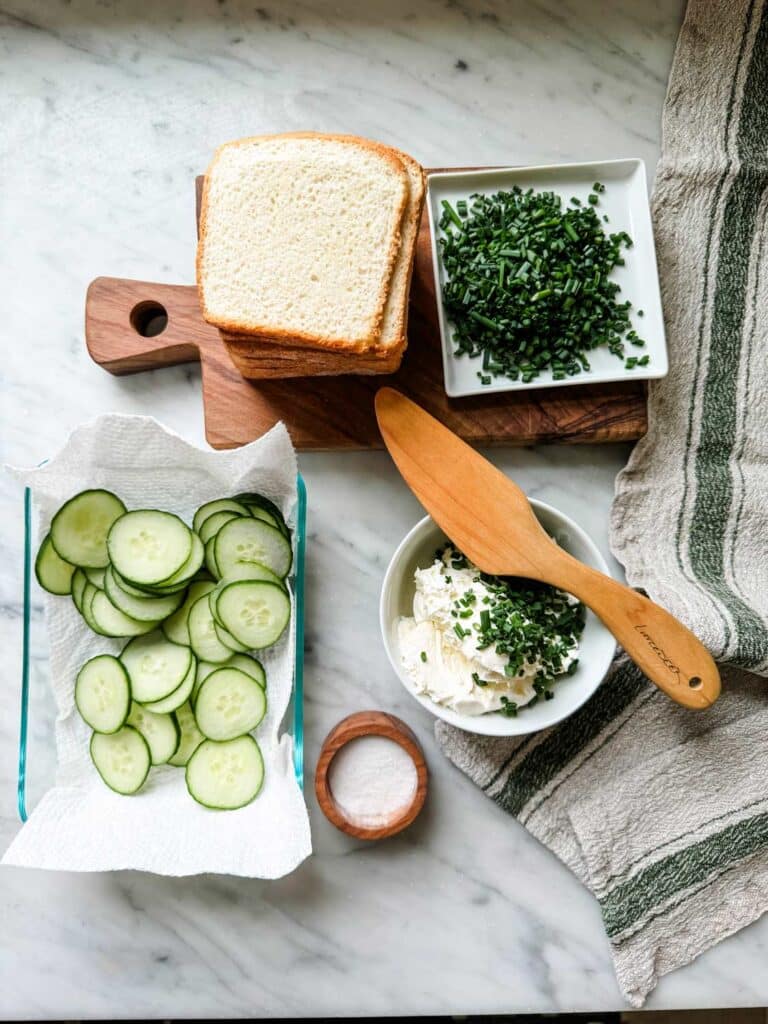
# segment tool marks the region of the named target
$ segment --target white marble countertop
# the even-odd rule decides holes
[[[0,436],[2,461],[32,465],[53,451],[76,422],[106,410],[151,413],[192,440],[203,440],[199,374],[194,366],[117,379],[91,364],[83,344],[84,288],[99,273],[183,283],[193,280],[194,235],[192,181],[219,142],[245,134],[303,128],[356,132],[397,144],[430,166],[641,156],[652,174],[658,152],[660,112],[681,10],[681,0],[519,0],[264,0],[146,4],[115,0],[6,0],[0,13],[0,149],[3,301]],[[0,870],[0,1016],[5,1018],[204,1017],[476,1013],[621,1008],[597,905],[557,861],[443,760],[432,741],[432,719],[404,694],[385,661],[377,626],[377,594],[388,556],[420,512],[384,453],[302,456],[310,498],[306,675],[307,764],[313,767],[324,734],[343,714],[365,707],[383,707],[403,716],[419,733],[433,775],[428,805],[415,827],[394,841],[366,847],[335,833],[309,798],[316,854],[293,875],[274,884],[212,876],[174,880],[133,873],[73,876]],[[614,474],[627,458],[625,447],[495,451],[492,458],[529,491],[570,513],[607,552],[606,521]],[[16,832],[15,783],[21,626],[21,495],[12,481],[2,476],[0,550],[0,846]],[[767,921],[729,940],[659,985],[650,1007],[765,1004]],[[35,642],[35,774],[46,770],[45,649]]]

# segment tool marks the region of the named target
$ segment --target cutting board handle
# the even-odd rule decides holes
[[[114,374],[124,374],[200,360],[200,346],[213,342],[220,344],[218,331],[203,320],[195,286],[178,286],[100,276],[89,285],[86,299],[85,334],[87,347],[93,360]]]

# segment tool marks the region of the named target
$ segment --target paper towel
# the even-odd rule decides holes
[[[290,628],[275,647],[259,655],[267,674],[268,712],[255,734],[264,755],[266,781],[256,801],[237,811],[217,812],[201,807],[187,793],[183,771],[166,766],[154,767],[144,788],[132,798],[112,793],[100,779],[88,756],[90,731],[74,708],[74,680],[82,663],[97,653],[118,653],[125,642],[96,636],[85,624],[69,598],[44,595],[50,646],[51,680],[58,710],[56,725],[57,773],[55,786],[45,794],[2,858],[3,864],[72,871],[135,869],[176,876],[207,872],[276,879],[292,870],[312,852],[307,809],[292,766],[292,737],[279,731],[292,691],[294,652]],[[64,501],[85,488],[105,488],[114,492],[131,508],[161,508],[177,514],[190,524],[195,510],[204,502],[251,489],[274,500],[290,524],[296,507],[296,457],[285,427],[280,423],[259,440],[233,451],[202,451],[148,417],[106,415],[76,429],[53,460],[34,470],[10,470],[23,483],[31,488],[38,517],[38,540],[44,536],[52,517]]]

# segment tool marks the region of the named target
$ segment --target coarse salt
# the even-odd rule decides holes
[[[353,824],[366,828],[384,827],[398,818],[412,802],[417,788],[417,771],[413,760],[406,750],[394,741],[382,736],[369,735],[355,738],[340,748],[331,761],[328,773],[328,782],[333,799],[344,816]]]

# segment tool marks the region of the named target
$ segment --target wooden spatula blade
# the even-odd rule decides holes
[[[427,511],[456,546],[482,570],[489,573],[538,577],[536,561],[525,552],[532,534],[539,543],[543,533],[522,491],[471,447],[419,406],[392,388],[380,388],[376,396],[376,412],[381,433],[388,449],[406,482]]]

